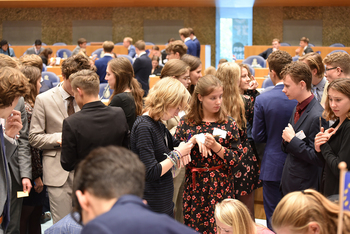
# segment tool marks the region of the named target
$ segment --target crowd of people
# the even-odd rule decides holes
[[[350,55],[340,52],[327,55],[323,60],[319,54],[307,51],[295,63],[287,52],[279,50],[277,40],[272,41],[274,48],[265,52],[269,66],[269,75],[274,87],[268,91],[257,92],[258,84],[247,65],[221,60],[218,68],[205,69],[203,77],[198,42],[192,29],[184,28],[178,31],[182,40],[170,40],[163,52],[155,45],[148,56],[145,50],[145,42],[139,40],[133,45],[131,38],[125,37],[123,44],[133,59],[113,53],[114,43],[107,41],[103,43],[104,57],[95,61],[81,52],[88,42],[80,38],[74,54],[62,62],[62,82],[50,89],[43,90],[46,84],[40,76],[44,64],[50,64],[51,49],[41,47],[41,41],[37,40],[32,50],[18,59],[12,58],[6,41],[0,43],[8,54],[0,54],[0,134],[1,138],[0,183],[0,233],[40,233],[40,217],[48,195],[54,225],[46,232],[81,233],[126,233],[262,233],[337,233],[339,206],[325,198],[339,194],[339,163],[344,160],[350,169],[348,153],[350,106]],[[254,190],[262,186],[267,228],[254,223]],[[113,91],[106,105],[99,99],[99,85],[105,81]],[[350,233],[350,212],[344,211],[342,233]],[[161,77],[154,86],[149,89],[149,76],[153,73]],[[18,198],[17,191],[28,192],[28,197]],[[72,224],[75,231],[67,230]]]

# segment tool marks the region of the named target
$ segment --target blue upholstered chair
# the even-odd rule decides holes
[[[52,82],[52,83],[59,82],[60,82],[60,78],[54,73],[53,72],[45,71],[46,72],[42,72],[42,77],[44,80],[48,80]]]
[[[329,55],[332,54],[336,52],[338,52],[349,53],[347,51],[343,50],[335,50],[331,52],[327,55]]]
[[[298,61],[299,57],[300,56],[296,56],[292,57],[292,60],[295,61],[293,62]]]
[[[61,42],[56,42],[58,43],[54,43],[53,46],[65,46],[68,44]]]
[[[315,47],[315,45],[311,43],[307,44],[311,47]]]
[[[254,60],[255,58],[257,62],[257,63],[261,65],[260,66],[263,68],[266,68],[266,60],[262,57],[257,55],[255,56],[250,56],[244,60],[243,59],[242,63],[252,65],[252,64]]]
[[[56,56],[62,58],[67,58],[71,56],[72,55],[72,51],[71,51],[67,49],[59,49],[58,51],[57,49]]]
[[[255,76],[255,72],[254,68],[252,68],[250,64],[246,64],[249,68],[250,71],[253,76]]]
[[[43,62],[43,65],[42,72],[47,71],[47,68],[45,64]]]
[[[341,43],[335,43],[331,45],[329,46],[331,47],[345,47],[345,45]]]
[[[101,48],[99,49],[98,49],[93,52],[92,52],[91,56],[94,56],[96,53],[97,57],[97,58],[101,58],[101,53],[102,55],[103,49]]]
[[[145,45],[156,45],[154,43],[150,42],[145,42]]]
[[[123,42],[119,42],[114,45],[123,45]]]
[[[119,57],[123,57],[127,58],[130,62],[132,65],[134,61],[133,60],[131,56],[122,54],[117,56]]]
[[[53,82],[52,85],[53,83],[53,87],[55,87],[61,82]]]
[[[99,95],[101,99],[109,99],[113,92],[113,90],[109,88],[109,87],[108,83],[102,83],[101,82],[100,87]],[[108,84],[108,89],[107,87]]]
[[[281,45],[279,46],[291,46],[289,43],[283,42],[279,44]]]

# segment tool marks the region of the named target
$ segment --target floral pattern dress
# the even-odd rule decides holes
[[[180,121],[175,134],[175,138],[185,142],[191,136],[202,133],[208,133],[212,134],[215,128],[223,130],[227,132],[226,137],[222,138],[215,137],[218,142],[223,146],[224,154],[224,159],[221,158],[212,151],[212,156],[204,157],[199,153],[198,143],[194,146],[191,152],[191,161],[186,167],[185,185],[183,197],[184,211],[184,223],[199,232],[205,234],[216,233],[214,214],[215,204],[227,198],[235,198],[234,183],[234,175],[239,164],[244,154],[248,149],[243,147],[240,140],[239,133],[236,123],[230,116],[228,120],[222,123],[214,122],[203,122],[198,125],[184,117]]]

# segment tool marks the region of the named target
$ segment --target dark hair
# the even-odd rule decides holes
[[[201,65],[201,61],[198,57],[187,54],[184,54],[181,58],[181,60],[187,63],[190,67],[190,72],[195,70]]]
[[[79,38],[77,42],[79,46],[80,45],[88,42],[87,41],[85,38]]]
[[[8,45],[7,53],[10,57],[10,51],[9,46],[7,41],[3,39],[3,40],[0,41],[0,47],[5,46],[3,45]]]
[[[69,79],[69,76],[74,73],[79,71],[85,69],[93,70],[93,67],[91,66],[88,58],[81,54],[77,54],[77,55],[72,56],[67,59],[64,62],[63,60],[62,66],[61,68],[64,79]]]
[[[303,41],[308,44],[309,42],[309,38],[305,37],[303,37],[299,40],[302,41]]]
[[[171,52],[176,53],[176,52],[179,53],[180,59],[185,53],[186,55],[187,51],[188,48],[183,41],[179,40],[177,40],[168,44],[165,49],[166,51],[166,53],[170,54]]]
[[[37,45],[42,45],[42,44],[41,40],[37,39],[37,41],[36,39],[34,44]]]
[[[293,81],[293,82],[297,84],[302,81],[304,81],[306,85],[306,87],[308,91],[311,90],[312,76],[312,74],[309,66],[306,64],[300,61],[296,61],[298,62],[293,62],[289,64],[284,67],[281,73],[281,75],[285,80],[286,75],[289,75]]]
[[[45,48],[39,55],[39,56],[43,56],[48,59],[48,56],[53,53],[52,49],[50,48]]]
[[[267,60],[268,62],[270,71],[274,71],[279,79],[281,80],[282,78],[281,74],[280,74],[282,70],[285,66],[293,61],[293,60],[290,54],[284,51],[278,50],[273,52],[269,55],[269,56]]]
[[[24,100],[28,103],[33,107],[34,107],[35,102],[37,94],[38,96],[37,83],[40,78],[41,80],[41,71],[39,68],[32,66],[21,66],[20,70],[25,76],[28,79],[29,83],[30,93],[28,93],[24,96]]]
[[[138,40],[135,44],[135,46],[134,44],[135,48],[136,48],[140,50],[145,50],[145,42],[142,40]]]
[[[143,196],[145,180],[145,165],[140,161],[138,156],[126,148],[113,146],[108,146],[106,147],[100,147],[91,151],[87,157],[78,164],[75,174],[73,185],[73,199],[74,211],[81,213],[82,209],[75,194],[78,189],[83,193],[87,191],[95,196],[99,198],[110,199],[118,198],[128,194],[135,195],[139,197]],[[79,221],[81,222],[81,216]]]

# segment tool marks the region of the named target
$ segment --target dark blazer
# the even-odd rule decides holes
[[[196,42],[194,42],[190,39],[191,40],[187,40],[185,43],[185,44],[188,48],[187,50],[187,54],[189,54],[195,56],[197,55],[197,47],[195,43]]]
[[[273,48],[268,48],[268,49],[259,54],[259,56],[264,57],[262,58],[267,59],[269,55],[273,52]]]
[[[137,55],[136,54],[135,46],[131,45],[130,48],[129,50],[128,48],[128,55],[133,58]]]
[[[135,61],[133,65],[134,73],[135,73],[135,77],[141,85],[143,90],[145,91],[144,96],[147,96],[149,89],[149,77],[151,73],[152,69],[152,62],[150,58],[145,54],[144,54],[135,60]]]
[[[200,58],[200,54],[201,46],[199,40],[196,38],[192,41],[195,42],[197,48],[196,52],[196,56]]]
[[[304,49],[303,54],[305,54],[313,52],[313,49],[309,46],[307,46],[305,50]]]
[[[111,145],[128,147],[129,143],[129,128],[123,110],[118,107],[112,107],[106,106],[100,101],[86,103],[81,110],[70,116],[63,121],[62,134],[62,143],[61,164],[64,170],[69,171],[74,170],[76,165],[89,154],[91,150],[100,146],[107,146]]]
[[[281,186],[283,195],[285,195],[290,192],[299,191],[310,188],[319,189],[320,173],[324,163],[323,162],[321,153],[315,153],[314,144],[315,135],[320,131],[319,118],[322,116],[323,108],[315,98],[313,98],[295,125],[294,122],[294,116],[296,109],[294,109],[289,122],[293,127],[296,134],[302,130],[306,137],[301,140],[295,136],[289,143],[286,142],[282,143],[282,150],[288,154],[285,163],[282,174]],[[328,123],[322,117],[322,125],[325,129],[328,128]]]
[[[150,210],[149,206],[144,204],[141,198],[133,195],[125,195],[120,197],[111,209],[107,212],[97,217],[86,224],[83,228],[81,234],[93,234],[97,233],[102,234],[111,234],[115,233],[122,234],[136,233],[141,234],[152,234],[156,233],[169,234],[191,234],[196,233],[194,230],[178,222],[174,219],[168,216],[168,215],[156,213]]]
[[[98,74],[100,79],[100,83],[107,83],[106,79],[105,81],[106,71],[107,65],[109,61],[113,59],[113,57],[107,55],[101,58],[95,62],[95,65],[97,69],[96,73]]]
[[[254,116],[252,132],[252,136],[255,142],[266,143],[266,146],[261,164],[260,173],[260,179],[267,181],[281,181],[283,167],[287,154],[283,152],[281,148],[282,134],[283,130],[287,125],[294,108],[297,104],[297,100],[289,100],[287,96],[282,91],[284,84],[278,85],[268,92],[263,93],[256,97],[254,108]]]

